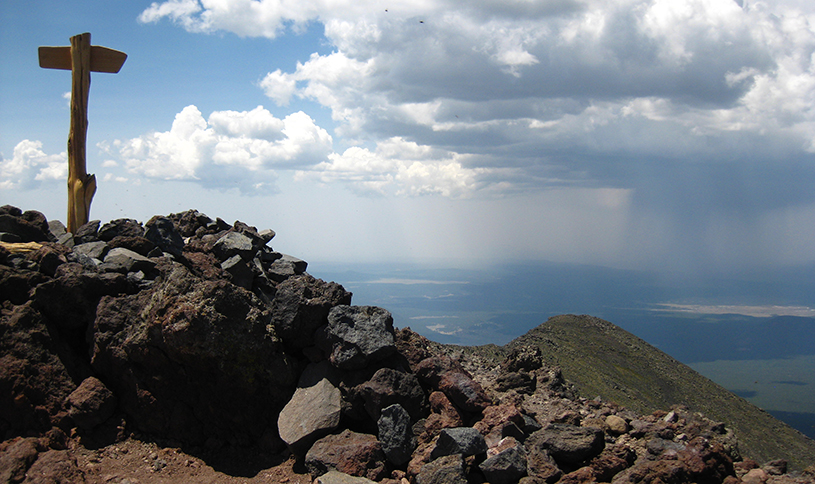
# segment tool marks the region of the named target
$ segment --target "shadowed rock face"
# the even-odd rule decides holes
[[[93,328],[93,368],[104,379],[115,382],[124,410],[146,431],[193,443],[201,443],[210,437],[248,443],[259,439],[264,431],[274,426],[274,416],[287,402],[296,381],[294,361],[286,355],[272,323],[269,310],[253,295],[226,281],[202,280],[181,264],[164,264],[154,289],[123,297],[106,297],[100,302]]]

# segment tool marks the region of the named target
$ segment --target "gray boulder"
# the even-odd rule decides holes
[[[382,449],[389,461],[398,466],[409,461],[417,445],[417,441],[413,433],[410,417],[407,411],[399,404],[393,404],[383,409],[377,422],[378,430],[378,438],[382,445]]]
[[[483,454],[487,452],[488,447],[484,438],[479,431],[471,427],[459,427],[455,428],[443,429],[440,433],[436,446],[431,453],[431,458],[435,459],[439,457],[448,455],[459,454],[465,457],[473,455]]]
[[[528,450],[536,447],[546,451],[557,463],[572,466],[579,464],[600,454],[605,447],[603,431],[597,428],[576,426],[567,424],[550,424],[549,426],[532,434],[525,443]]]
[[[255,274],[250,265],[243,259],[241,255],[236,254],[222,262],[220,265],[223,270],[230,274],[230,277],[233,284],[248,290],[252,289]]]
[[[268,276],[274,280],[280,282],[285,280],[293,276],[305,273],[308,263],[302,260],[286,254],[282,254],[267,266],[266,271]]]
[[[315,345],[315,331],[320,327],[328,323],[328,315],[331,308],[340,305],[347,305],[351,303],[352,294],[336,283],[323,281],[306,274],[289,278],[277,286],[272,305],[272,318],[278,333],[286,345],[292,348],[300,349]]]
[[[253,244],[252,239],[246,235],[236,232],[228,232],[216,241],[212,248],[213,252],[220,261],[225,261],[236,256],[238,256],[245,261],[251,260],[257,251]]]
[[[342,401],[341,392],[328,379],[324,378],[311,386],[297,388],[293,396],[280,413],[278,420],[278,427],[280,436],[295,455],[303,455],[315,441],[324,436],[339,425],[342,408]]]
[[[94,241],[74,245],[72,249],[73,254],[80,256],[83,256],[100,261],[102,260],[107,249],[107,244],[103,241]]]
[[[525,454],[521,446],[513,446],[487,459],[478,466],[484,475],[491,484],[511,484],[516,482],[527,474],[527,464]]]
[[[171,219],[161,216],[153,216],[145,225],[145,232],[144,237],[151,241],[161,250],[178,258],[182,257],[182,251],[184,247],[184,241]]]
[[[154,269],[156,265],[154,261],[131,250],[119,247],[110,250],[105,257],[103,264],[99,266],[100,270],[104,272],[113,272],[124,273],[141,271],[146,273]]]
[[[338,368],[347,370],[363,368],[373,361],[380,360],[395,353],[396,349],[392,315],[386,309],[370,306],[338,306],[331,309],[328,315],[328,324],[325,330],[324,350],[329,354],[331,363]]]
[[[425,464],[417,475],[415,480],[416,484],[468,484],[464,470],[464,462],[461,454],[454,454],[438,458],[429,463]]]

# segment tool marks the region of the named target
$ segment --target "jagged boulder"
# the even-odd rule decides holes
[[[183,257],[184,241],[173,222],[169,217],[155,216],[148,221],[145,225],[145,232],[144,237],[148,239],[164,252],[178,258]]]
[[[466,412],[480,412],[491,403],[483,388],[461,365],[448,356],[433,356],[423,360],[416,364],[414,370],[419,378],[433,389],[443,392],[453,403]]]
[[[511,484],[516,482],[527,474],[527,465],[525,453],[521,446],[513,446],[495,455],[490,457],[480,464],[479,468],[487,479],[492,484]]]
[[[106,242],[110,242],[117,237],[143,237],[145,230],[141,223],[133,219],[116,219],[101,226],[97,234],[99,239]]]
[[[44,432],[55,426],[65,425],[67,414],[62,403],[76,387],[68,370],[55,351],[63,347],[60,341],[54,339],[42,314],[29,302],[10,309],[4,307],[0,312],[0,394],[0,435],[18,435],[30,432]]]
[[[456,428],[444,429],[440,432],[438,440],[431,454],[431,458],[435,459],[442,456],[457,454],[467,457],[473,455],[485,454],[488,448],[484,438],[476,429],[469,427],[460,427]]]
[[[356,393],[363,399],[365,409],[370,417],[375,421],[379,419],[381,410],[385,407],[398,403],[406,410],[413,420],[418,420],[426,414],[427,406],[426,398],[417,378],[413,374],[389,368],[380,368],[374,374],[371,379],[356,387]]]
[[[413,434],[410,417],[408,413],[402,406],[397,403],[382,409],[381,414],[377,422],[378,430],[378,438],[382,445],[383,451],[390,462],[396,465],[404,464],[410,460],[413,452],[417,445],[416,439]]]
[[[320,339],[323,348],[334,366],[341,369],[350,370],[363,368],[372,362],[381,360],[395,353],[396,350],[392,316],[386,309],[370,306],[347,306],[343,305],[332,308],[328,315],[328,324],[323,330],[324,336]]]
[[[352,294],[344,289],[341,285],[331,282],[326,282],[307,274],[293,276],[278,284],[275,293],[272,303],[272,318],[278,333],[288,348],[301,349],[315,345],[315,331],[320,327],[328,324],[328,314],[333,307],[341,305],[350,305]]]
[[[293,453],[300,455],[305,454],[314,442],[336,428],[339,424],[342,411],[342,398],[340,390],[333,385],[327,378],[323,378],[308,386],[299,386],[290,400],[279,414],[278,421],[278,427],[280,436],[289,447]]]

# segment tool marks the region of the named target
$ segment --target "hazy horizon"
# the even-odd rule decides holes
[[[264,0],[145,0],[130,2],[44,0],[0,3],[0,202],[42,211],[51,219],[65,219],[70,73],[37,66],[37,47],[68,44],[69,36],[90,31],[93,44],[124,51],[129,57],[118,74],[93,73],[89,100],[88,171],[97,175],[98,189],[91,208],[91,219],[138,218],[195,208],[209,215],[278,231],[278,248],[311,260],[441,262],[462,267],[530,260],[549,260],[701,277],[815,263],[815,67],[810,54],[815,45],[815,5],[797,0],[767,3],[729,0],[582,0],[514,2],[343,2]]]

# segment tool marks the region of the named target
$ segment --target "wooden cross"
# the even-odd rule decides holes
[[[70,38],[71,45],[62,47],[39,47],[38,51],[40,67],[45,68],[72,70],[71,121],[68,143],[68,204],[67,227],[68,232],[75,233],[78,228],[88,222],[91,202],[96,190],[95,175],[86,173],[86,148],[88,100],[90,84],[90,71],[99,72],[118,73],[127,58],[125,53],[104,47],[90,45],[91,33],[84,33]]]

